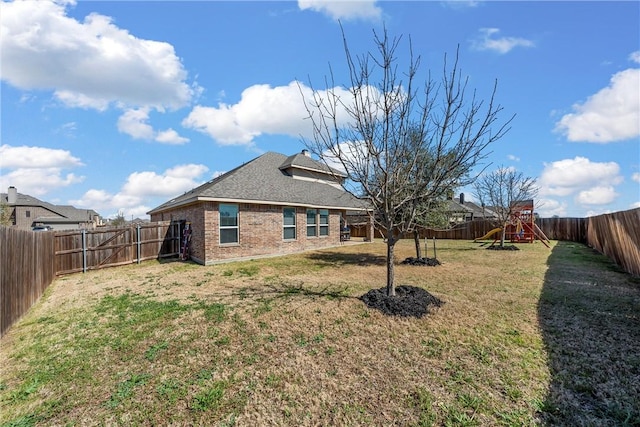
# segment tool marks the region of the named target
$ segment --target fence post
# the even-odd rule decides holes
[[[86,236],[86,229],[82,229],[82,244],[83,264],[83,273],[86,273],[87,269],[87,257]]]
[[[137,224],[137,231],[136,235],[137,243],[137,264],[140,264],[141,260],[140,261],[141,255],[141,234],[140,230],[141,230],[140,224]]]

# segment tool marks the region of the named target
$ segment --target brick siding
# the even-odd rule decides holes
[[[312,249],[335,246],[340,244],[340,217],[346,213],[336,209],[329,211],[329,236],[306,237],[306,207],[296,207],[296,240],[283,240],[283,205],[238,204],[239,243],[222,245],[219,242],[219,225],[218,202],[201,202],[150,216],[152,221],[185,220],[191,222],[192,227],[191,250],[192,259],[202,264],[211,264],[222,260],[294,253]]]

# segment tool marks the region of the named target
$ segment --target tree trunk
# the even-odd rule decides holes
[[[414,233],[414,240],[416,251],[416,257],[417,259],[421,259],[422,257],[421,252],[420,239],[419,232],[416,228],[413,233]]]
[[[505,240],[507,225],[509,223],[505,222],[502,229],[500,243],[499,247],[503,248]]]
[[[395,296],[394,269],[394,247],[396,242],[394,238],[388,238],[387,241],[387,295],[390,296]]]

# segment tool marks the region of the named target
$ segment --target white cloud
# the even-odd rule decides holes
[[[65,136],[71,138],[75,138],[75,133],[77,130],[77,123],[75,122],[68,122],[58,127],[54,132]]]
[[[179,145],[189,142],[189,139],[181,136],[173,129],[169,128],[168,130],[162,131],[157,132],[155,139],[156,141],[164,144]]]
[[[244,90],[238,103],[232,105],[221,103],[218,107],[196,106],[182,123],[184,127],[196,130],[208,135],[221,145],[252,145],[254,138],[262,134],[285,134],[295,137],[304,136],[309,137],[313,134],[310,120],[306,120],[307,114],[303,99],[312,105],[314,96],[323,98],[327,97],[325,91],[315,92],[304,84],[293,81],[286,86],[254,85]],[[351,99],[350,91],[337,87],[332,89],[336,95],[344,99]],[[337,112],[339,124],[345,124],[349,119],[347,113],[342,109]]]
[[[497,28],[482,28],[479,30],[481,34],[477,40],[472,41],[472,47],[478,50],[486,50],[493,51],[500,54],[505,54],[517,47],[534,47],[535,45],[533,41],[527,39],[515,37],[507,37],[493,38],[501,31]]]
[[[142,204],[142,199],[135,197],[118,194],[114,195],[102,190],[97,190],[93,189],[86,192],[80,200],[72,200],[69,202],[75,206],[91,209],[102,212],[110,212],[104,216],[112,218],[116,217],[118,212],[122,212],[126,219],[146,216],[146,214],[151,208]]]
[[[509,154],[508,156],[507,154],[507,158],[512,161],[519,162],[520,160],[520,158],[514,155]]]
[[[130,109],[126,111],[119,117],[117,126],[119,131],[128,135],[135,139],[152,140],[165,144],[170,144],[177,145],[187,143],[190,139],[182,137],[174,130],[170,128],[164,131],[156,132],[148,122],[149,118],[149,112],[148,108],[141,108],[139,109]]]
[[[151,125],[148,124],[149,114],[148,109],[143,108],[141,109],[132,109],[125,111],[123,115],[119,117],[117,125],[119,131],[128,135],[135,139],[152,139],[155,133]]]
[[[457,9],[474,8],[479,6],[483,0],[446,0],[441,2],[441,4],[448,7],[453,9]]]
[[[67,150],[46,148],[33,146],[11,146],[7,144],[0,146],[0,168],[15,169],[24,168],[28,169],[47,168],[69,168],[83,165],[81,161]]]
[[[590,97],[582,104],[577,104],[573,106],[574,113],[566,114],[556,125],[556,131],[563,133],[569,141],[577,141],[599,143],[607,143],[640,137],[640,95],[640,68],[624,70],[613,75],[609,85]]]
[[[540,188],[541,195],[566,196],[600,186],[613,186],[621,183],[623,179],[620,174],[620,168],[618,164],[614,162],[593,162],[586,158],[577,156],[573,159],[567,159],[545,164],[541,175],[538,181]]]
[[[150,198],[157,197],[168,197],[183,193],[199,185],[204,181],[199,178],[209,170],[206,166],[199,164],[184,164],[165,170],[161,175],[151,171],[134,172],[130,174],[119,192],[114,194],[100,189],[91,189],[84,194],[81,199],[69,201],[76,206],[90,208],[98,210],[106,210],[114,212],[123,211],[126,217],[132,216],[137,217],[145,215],[151,208],[147,206]]]
[[[62,169],[51,167],[49,168],[22,168],[13,170],[6,174],[0,175],[0,187],[5,189],[9,186],[14,186],[21,193],[39,197],[46,194],[51,191],[59,188],[82,182],[85,178],[82,176],[78,176],[72,173],[63,174]]]
[[[631,179],[636,182],[640,183],[640,173],[636,172],[637,173],[633,173]]]
[[[298,5],[301,11],[307,9],[325,14],[335,21],[342,20],[362,20],[379,21],[382,15],[382,10],[376,4],[376,0],[298,0]]]
[[[573,196],[576,203],[583,205],[604,205],[614,202],[618,195],[614,187],[622,183],[623,178],[620,174],[620,166],[614,162],[593,162],[583,157],[576,157],[572,159],[566,159],[546,164],[538,181],[541,196],[564,197]]]
[[[78,21],[66,15],[66,9],[74,2],[30,1],[2,2],[2,19],[0,23],[0,60],[2,64],[2,79],[16,87],[27,90],[38,89],[53,90],[58,99],[69,106],[104,110],[111,102],[132,106],[150,106],[160,110],[164,108],[177,108],[187,105],[200,89],[186,83],[187,74],[172,45],[162,42],[137,38],[126,30],[117,27],[109,17],[93,13]]]
[[[567,214],[567,203],[552,199],[547,198],[543,198],[536,201],[536,212],[542,217],[547,218],[555,216],[561,217],[565,217]]]
[[[367,145],[362,140],[358,141],[348,141],[340,143],[334,147],[335,152],[341,153],[338,157],[329,151],[322,152],[322,157],[328,166],[342,172],[349,170],[357,171],[362,169],[365,161],[370,157],[367,152]]]
[[[580,191],[576,197],[577,202],[583,205],[602,205],[607,204],[613,202],[618,195],[614,190],[613,186],[596,186],[587,190]]]
[[[163,196],[172,196],[188,190],[195,187],[200,184],[196,179],[209,170],[205,165],[192,164],[181,165],[167,170],[161,175],[149,171],[141,172],[134,172],[128,177],[127,182],[123,185],[121,193],[138,197]]]
[[[184,127],[197,130],[208,135],[221,145],[251,145],[254,137],[260,134],[260,132],[254,132],[244,129],[242,125],[238,123],[233,107],[224,104],[220,104],[219,108],[199,106],[194,107],[188,117],[183,120],[182,124]]]
[[[631,62],[639,63],[640,65],[640,51],[634,51],[636,52],[632,52],[629,56],[629,60],[633,61]]]
[[[0,146],[0,188],[16,187],[20,193],[27,194],[38,197],[43,195],[52,190],[84,181],[84,176],[78,176],[72,173],[64,173],[63,170],[83,166],[81,161],[67,150],[30,146],[11,146],[7,144]]]

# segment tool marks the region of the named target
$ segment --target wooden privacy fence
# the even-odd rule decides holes
[[[640,275],[640,208],[636,209],[608,214],[587,218],[586,237],[587,244],[611,259],[628,272],[636,275]]]
[[[55,233],[55,267],[56,275],[62,275],[77,272],[85,272],[89,270],[134,263],[146,260],[176,256],[180,253],[180,239],[182,224],[178,222],[159,222],[119,228],[114,228],[94,230],[77,230]]]
[[[563,240],[587,243],[587,229],[589,221],[594,218],[540,218],[536,220],[536,224],[549,239],[554,240]],[[462,240],[473,240],[484,235],[489,231],[497,227],[496,223],[488,220],[477,220],[463,223],[448,229],[420,228],[419,233],[421,238],[451,239]],[[364,237],[365,227],[352,226],[351,231],[351,237]],[[379,229],[375,229],[375,238],[383,238],[382,234]],[[412,234],[404,237],[407,238],[413,238]]]
[[[587,243],[587,218],[543,218],[535,220],[538,226],[549,239],[554,240],[575,241],[573,242]]]
[[[55,277],[54,259],[53,257],[54,237],[53,233],[33,232],[0,226],[0,336],[4,335],[11,325],[21,317],[39,298]]]
[[[586,218],[536,218],[536,224],[549,239],[571,241],[584,243],[610,258],[626,271],[635,275],[640,275],[640,208]],[[463,223],[450,229],[441,230],[426,228],[420,229],[419,233],[421,238],[475,240],[497,226],[494,222],[482,220]],[[351,237],[364,237],[364,228],[355,226],[351,228]],[[377,228],[374,236],[378,238],[384,237]],[[404,236],[409,239],[414,236]]]
[[[56,276],[106,267],[133,263],[145,260],[177,256],[180,252],[180,238],[184,223],[178,222],[159,222],[121,228],[115,228],[100,230],[78,230],[58,232],[36,232],[0,226],[0,337],[4,334],[38,299]]]
[[[481,220],[474,221],[462,223],[452,228],[444,229],[420,228],[419,231],[420,238],[452,239],[463,240],[472,240],[483,235],[488,231],[495,227],[492,222]],[[358,225],[353,225],[350,227],[351,233],[351,237],[362,238],[366,237],[366,226]],[[377,228],[374,231],[374,238],[383,238],[382,231]],[[408,235],[404,238],[413,238],[413,235]]]

